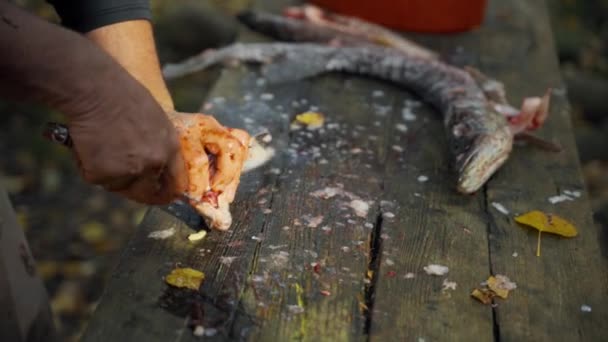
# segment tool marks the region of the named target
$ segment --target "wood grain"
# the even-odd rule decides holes
[[[203,108],[226,125],[244,128],[254,133],[267,128],[279,153],[270,164],[244,176],[233,208],[234,226],[226,233],[210,232],[204,241],[192,244],[185,239],[192,229],[161,209],[151,209],[130,242],[82,341],[132,340],[161,341],[195,341],[190,326],[192,308],[200,308],[209,339],[224,340],[438,340],[601,340],[608,332],[602,325],[607,319],[608,283],[606,259],[598,226],[593,226],[586,196],[553,206],[546,199],[567,189],[584,191],[565,96],[555,94],[550,118],[540,135],[560,142],[566,150],[558,155],[528,147],[517,147],[508,162],[479,193],[472,196],[458,195],[440,117],[425,105],[415,109],[416,121],[403,121],[402,110],[411,96],[406,90],[368,79],[333,75],[279,85],[267,84],[254,68],[222,69],[221,76]],[[485,25],[477,31],[447,36],[410,35],[441,52],[443,57],[457,65],[471,64],[504,81],[515,104],[525,95],[540,95],[546,87],[562,88],[544,1],[492,1]],[[536,234],[516,225],[512,215],[534,209],[551,211],[573,221],[579,228],[580,236],[568,240],[543,235],[542,257],[534,257]],[[497,307],[485,306],[470,298],[470,290],[492,274],[505,274],[519,285],[506,301],[496,301]],[[207,274],[199,293],[176,292],[163,283],[163,276],[178,265],[196,268]],[[321,111],[328,118],[322,130],[289,129],[295,115],[307,110]],[[328,187],[341,187],[343,193],[329,199],[314,198],[310,193]],[[251,6],[276,12],[289,1],[259,0]],[[422,268],[429,264],[447,265],[451,271],[445,276],[428,276]],[[360,218],[348,205],[354,198],[370,203],[369,211]],[[176,234],[165,240],[149,239],[150,232],[174,227]],[[261,36],[242,31],[241,41],[264,40]],[[502,203],[511,212],[507,216],[493,209],[492,202]],[[444,281],[456,282],[456,289],[444,289]],[[593,307],[591,313],[580,312],[583,304]],[[398,123],[407,125],[407,132],[396,129]]]

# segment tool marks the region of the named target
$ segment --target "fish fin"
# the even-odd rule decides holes
[[[523,100],[521,109],[518,115],[508,118],[509,124],[514,134],[520,133],[527,130],[535,130],[542,126],[548,117],[550,104],[551,89],[550,87],[542,97],[528,97]]]
[[[527,132],[522,132],[515,135],[515,139],[524,141],[530,144],[550,152],[560,152],[564,149],[559,143],[542,138]]]

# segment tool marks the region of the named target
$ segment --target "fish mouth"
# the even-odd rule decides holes
[[[476,138],[472,146],[460,160],[464,160],[459,168],[459,175],[457,188],[460,193],[469,194],[476,192],[507,160],[512,149],[513,143],[513,135],[508,128],[490,134],[482,135]]]

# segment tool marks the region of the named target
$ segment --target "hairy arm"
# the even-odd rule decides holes
[[[86,33],[86,36],[106,51],[132,75],[136,79],[149,90],[165,111],[170,111],[174,109],[174,105],[170,94],[163,80],[156,49],[154,42],[152,26],[150,22],[146,20],[130,20],[101,27]]]
[[[189,186],[187,195],[193,200],[192,204],[207,218],[210,226],[219,229],[227,229],[231,222],[228,204],[233,201],[243,165],[247,154],[249,135],[243,131],[224,127],[211,116],[200,114],[193,115],[176,113],[172,99],[163,79],[154,42],[152,25],[146,20],[130,20],[100,27],[86,33],[86,36],[114,57],[131,75],[145,86],[165,110],[180,134],[183,154],[187,165],[189,176]],[[218,196],[212,205],[207,200]],[[215,157],[211,160],[207,157],[210,153]]]
[[[147,90],[111,57],[82,36],[44,21],[31,15],[6,1],[1,1],[0,9],[0,94],[5,97],[45,104],[65,114],[68,119],[79,167],[85,180],[138,201],[148,203],[167,203],[185,189],[187,180],[184,169],[184,163],[178,151],[179,144],[175,130],[160,107]]]

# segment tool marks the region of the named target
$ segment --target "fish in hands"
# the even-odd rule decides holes
[[[203,217],[210,228],[221,230],[228,230],[233,220],[228,206],[233,202],[240,179],[244,163],[248,155],[248,150],[251,138],[248,133],[242,130],[224,127],[210,115],[201,114],[170,113],[170,118],[178,133],[181,150],[186,166],[189,184],[184,195]]]

